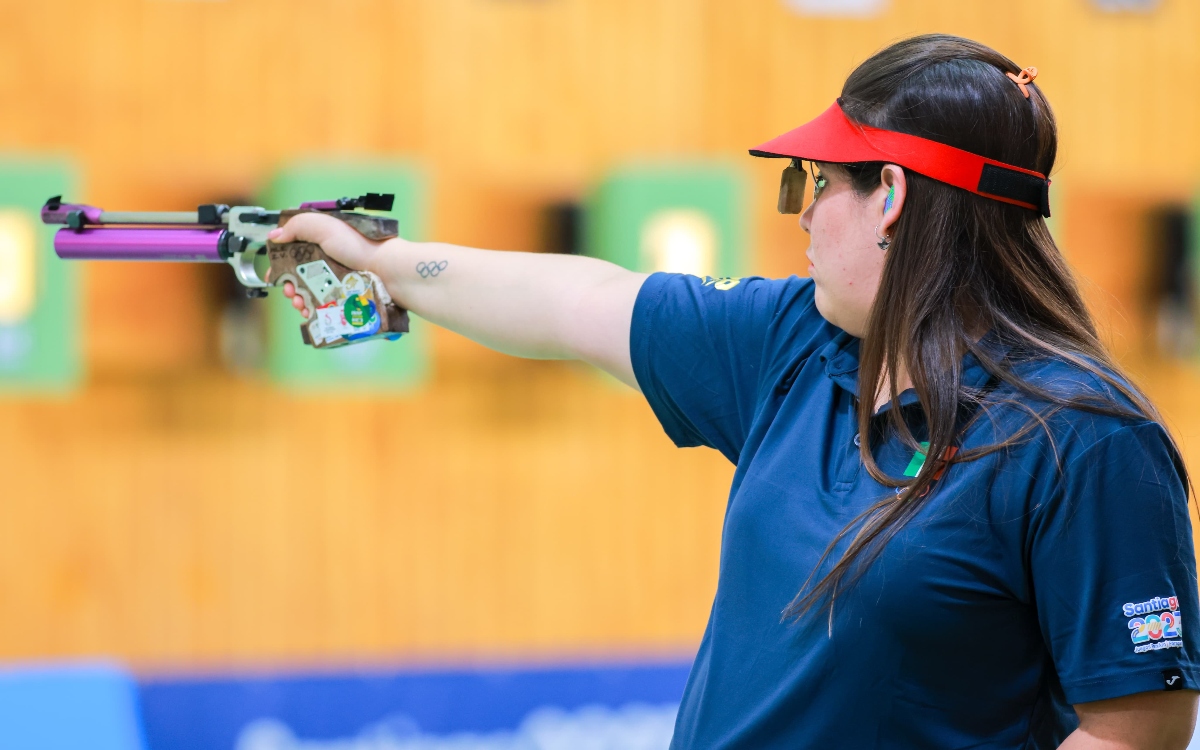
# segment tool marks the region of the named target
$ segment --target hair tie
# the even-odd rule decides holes
[[[1028,89],[1027,84],[1033,83],[1039,73],[1036,67],[1031,66],[1023,69],[1019,75],[1008,72],[1005,75],[1017,84],[1025,98],[1028,99],[1030,95]]]

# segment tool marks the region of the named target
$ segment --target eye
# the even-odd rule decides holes
[[[814,177],[813,200],[816,201],[821,193],[827,185],[827,181],[823,174],[819,173]]]

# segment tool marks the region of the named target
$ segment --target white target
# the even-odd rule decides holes
[[[0,209],[0,324],[14,324],[25,320],[32,314],[36,301],[36,230],[33,220],[27,212],[9,209]]]
[[[802,15],[813,16],[865,18],[877,15],[883,12],[888,7],[888,0],[784,0],[784,5]]]

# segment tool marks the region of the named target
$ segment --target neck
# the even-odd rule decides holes
[[[874,410],[877,414],[881,408],[891,400],[891,395],[889,387],[889,369],[885,364],[883,375],[881,379],[879,390],[875,397]],[[896,376],[896,389],[898,394],[913,387],[913,383],[906,369],[902,366],[897,369]]]
[[[876,413],[886,404],[890,401],[891,396],[888,383],[889,367],[885,360],[878,392],[875,399],[874,409]],[[902,364],[896,371],[896,384],[897,394],[914,387],[913,383],[906,368]],[[980,341],[987,332],[987,328],[981,325],[972,327],[970,335],[974,342]],[[965,356],[967,350],[965,346],[960,346],[959,357]]]

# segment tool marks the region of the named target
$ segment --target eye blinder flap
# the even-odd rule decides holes
[[[807,173],[803,168],[800,159],[792,158],[788,167],[783,170],[777,204],[778,212],[782,214],[799,214],[803,212],[804,204],[804,195],[807,179]]]

